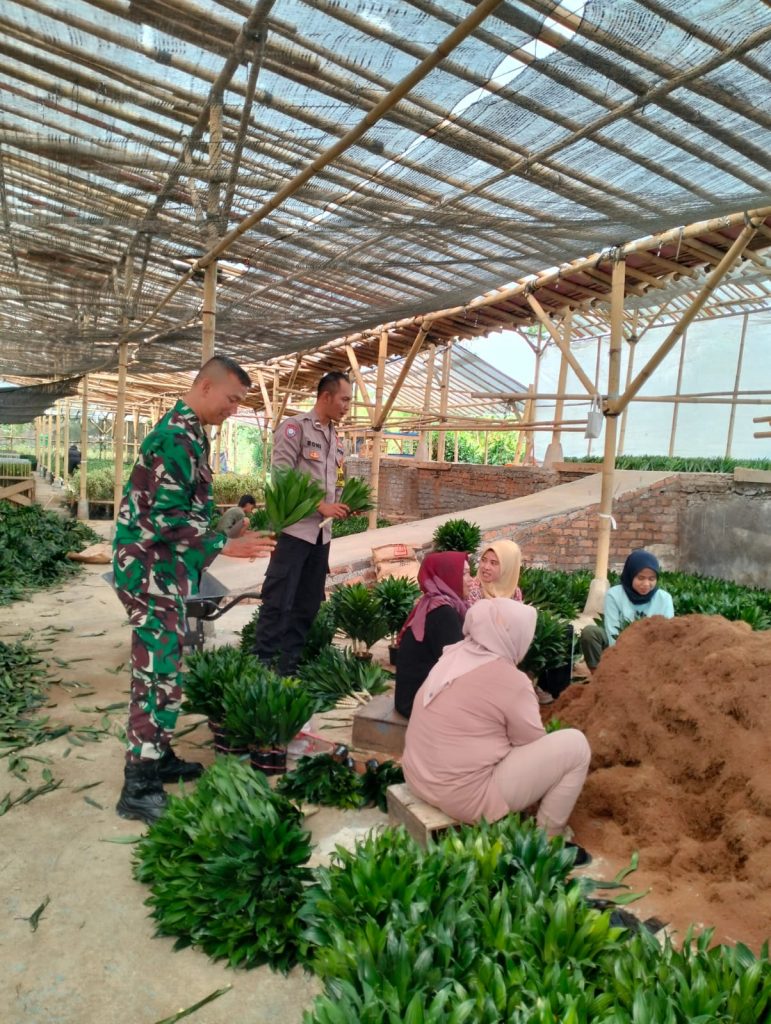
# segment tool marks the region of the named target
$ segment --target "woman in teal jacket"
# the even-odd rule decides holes
[[[654,555],[641,548],[630,553],[626,560],[622,571],[620,584],[609,589],[605,597],[604,610],[604,628],[591,624],[585,627],[581,634],[581,646],[585,662],[592,672],[596,668],[604,649],[614,644],[623,626],[640,618],[659,615],[669,619],[675,615],[671,595],[658,588],[659,563]]]

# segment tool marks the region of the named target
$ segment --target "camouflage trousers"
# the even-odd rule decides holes
[[[170,745],[179,712],[182,695],[182,680],[181,669],[183,628],[181,624],[177,631],[142,626],[133,628],[131,647],[131,694],[128,719],[126,759],[128,763],[159,759]]]

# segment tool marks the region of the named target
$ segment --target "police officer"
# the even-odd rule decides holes
[[[201,368],[191,387],[142,442],[140,454],[125,487],[116,528],[114,547],[115,587],[133,626],[131,656],[132,671],[123,790],[116,808],[120,816],[152,823],[162,814],[167,800],[162,783],[195,778],[202,772],[202,765],[180,760],[170,747],[182,696],[181,658],[185,626],[185,596],[197,590],[203,569],[221,552],[237,557],[268,556],[275,545],[271,538],[249,531],[234,539],[211,531],[212,481],[206,425],[219,425],[236,412],[252,382],[235,360],[216,355]]]
[[[274,664],[280,673],[289,675],[296,669],[307,634],[324,598],[332,525],[320,525],[327,518],[345,518],[349,513],[348,507],[336,500],[338,470],[343,461],[343,446],[333,426],[348,414],[353,390],[345,373],[331,372],[322,377],[318,386],[316,403],[310,411],[285,420],[275,431],[272,467],[292,467],[307,473],[325,489],[325,498],[313,513],[281,533],[266,574],[262,590],[262,606],[256,630],[254,652],[264,663]]]

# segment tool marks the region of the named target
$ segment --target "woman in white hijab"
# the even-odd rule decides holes
[[[465,640],[447,647],[418,694],[407,731],[403,767],[407,782],[415,794],[460,821],[474,823],[483,818],[490,822],[539,802],[537,822],[550,836],[570,834],[567,822],[586,778],[591,754],[586,737],[575,728],[546,733],[541,722],[538,702],[529,678],[516,667],[526,654],[534,635],[537,613],[533,607],[505,598],[492,598],[478,602],[467,613],[463,629]],[[588,856],[579,848],[578,864]]]

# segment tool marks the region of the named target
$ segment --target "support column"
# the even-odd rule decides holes
[[[748,320],[748,313],[743,314],[742,326],[735,378],[733,393],[733,397],[729,421],[725,454],[727,458],[731,456],[731,451],[735,420],[737,395],[739,390],[742,367],[745,342]]]
[[[426,378],[423,403],[423,416],[425,422],[430,418],[430,408],[433,385],[433,378],[436,348],[435,344],[431,343],[428,347],[428,355],[426,363]],[[430,441],[431,429],[422,429],[420,435],[418,450],[423,461],[431,461],[431,446]]]
[[[136,405],[133,409],[133,459],[135,463],[139,456],[139,448],[140,444],[139,440],[140,420],[139,408]]]
[[[41,417],[37,416],[34,421],[35,458],[36,462],[36,471],[40,469],[41,451]]]
[[[79,497],[77,511],[77,519],[86,521],[89,517],[89,506],[87,498],[88,446],[88,395],[89,377],[87,373],[82,379],[81,430],[80,442],[81,450],[81,461],[79,469],[80,478],[79,483]]]
[[[452,342],[448,342],[445,348],[443,355],[441,378],[440,383],[440,424],[444,424],[447,420],[448,398],[452,351]],[[446,431],[440,429],[438,435],[437,462],[445,462],[445,439]]]
[[[62,478],[66,483],[69,479],[69,473],[68,469],[69,459],[70,435],[70,404],[69,399],[65,399],[63,403],[63,413],[64,417],[63,432],[63,445]]]
[[[632,334],[628,340],[629,350],[626,379],[625,386],[625,390],[629,388],[632,376],[636,346],[640,336],[638,334],[639,310],[635,310],[634,313]],[[626,406],[623,411],[621,417],[620,430],[617,447],[617,455],[622,454],[624,449],[625,435],[629,408]]]
[[[561,443],[561,429],[560,424],[563,418],[564,406],[564,396],[566,388],[568,361],[563,351],[560,362],[557,390],[558,398],[556,402],[554,416],[555,426],[552,434],[552,438],[544,456],[543,464],[544,468],[550,467],[556,462],[563,461],[563,451]],[[571,342],[572,326],[572,309],[568,308],[563,319],[562,336],[568,350]]]
[[[687,338],[687,330],[682,336],[675,395],[676,399],[673,404],[670,438],[668,454],[671,458],[674,454],[676,433],[679,410],[679,399],[681,392],[682,379]]]
[[[59,401],[55,407],[56,420],[55,433],[55,447],[53,476],[57,479],[62,477],[61,468],[62,463],[61,456],[62,428],[62,413],[61,404]]]
[[[379,479],[381,456],[382,430],[382,424],[378,425],[383,405],[383,392],[388,343],[388,331],[382,331],[380,335],[376,384],[370,480],[373,508],[369,511],[368,522],[368,529],[375,529],[377,525],[379,497]]]
[[[125,429],[126,390],[128,357],[128,345],[127,341],[121,341],[119,347],[119,357],[117,391],[117,401],[113,424],[113,448],[115,464],[115,484],[113,498],[114,503],[113,520],[117,521],[123,488],[123,472]]]

